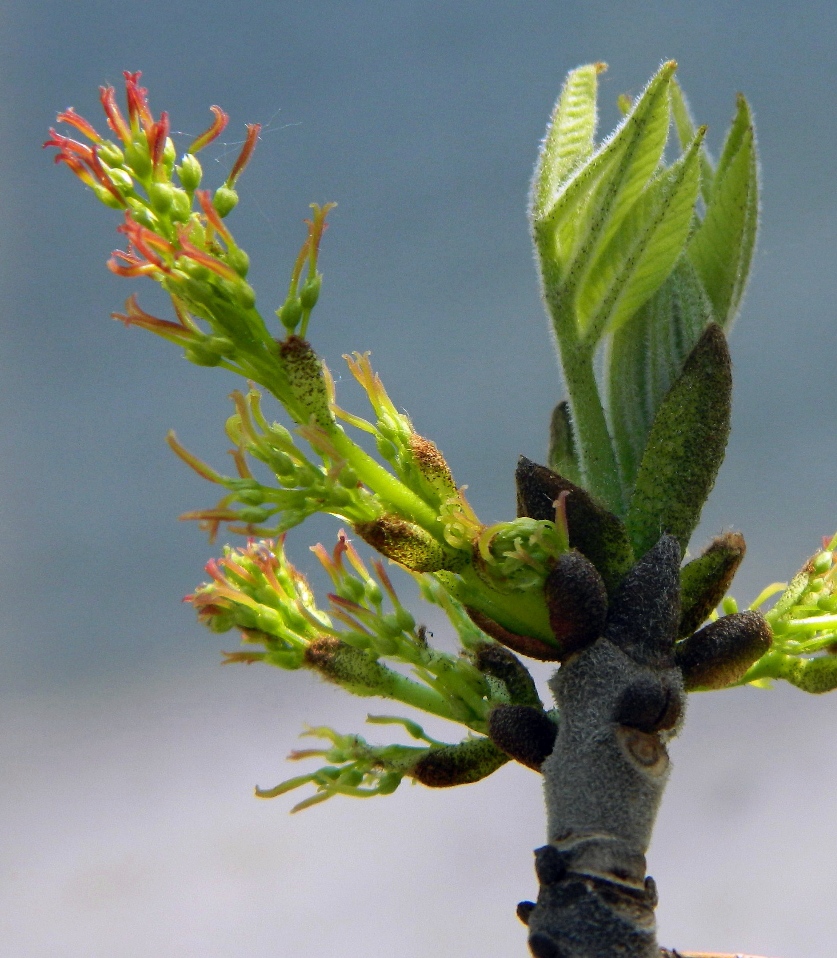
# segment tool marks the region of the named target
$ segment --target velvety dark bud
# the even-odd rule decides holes
[[[291,391],[295,399],[321,428],[330,429],[334,427],[335,421],[330,407],[328,391],[321,361],[307,341],[295,335],[279,342],[279,356],[289,381]]]
[[[557,473],[520,456],[516,472],[518,516],[555,521],[555,503],[563,491],[568,493],[565,502],[570,545],[588,558],[599,572],[605,584],[608,594],[612,593],[635,560],[625,527],[619,518],[597,502],[588,492]]]
[[[423,784],[430,787],[448,787],[476,782],[490,775],[509,760],[508,756],[499,749],[487,738],[475,738],[466,740],[458,744],[433,748],[423,757],[416,764],[408,774]]]
[[[746,552],[744,537],[739,533],[727,533],[715,538],[700,556],[686,564],[681,570],[681,612],[677,637],[682,638],[689,635],[701,626],[724,597]]]
[[[545,845],[535,850],[535,868],[539,883],[546,886],[557,884],[565,878],[567,873],[567,857],[552,845]]]
[[[577,485],[580,483],[580,471],[574,435],[567,401],[563,401],[555,406],[551,418],[548,455],[547,459],[550,469]]]
[[[769,650],[772,642],[772,632],[764,617],[756,611],[746,611],[721,617],[676,646],[675,655],[677,665],[682,669],[685,690],[702,689],[722,689],[740,680],[751,665]]]
[[[679,600],[680,596],[679,566],[680,562],[680,548],[676,539],[670,535],[663,535],[654,547],[639,560],[625,577],[616,594],[612,597],[604,635],[639,663],[663,667],[670,663],[675,635],[680,616]]]
[[[468,561],[466,556],[443,545],[423,528],[394,515],[384,515],[375,520],[354,524],[354,530],[362,539],[382,554],[415,572],[454,571]]]
[[[561,555],[545,580],[544,593],[549,614],[550,626],[564,657],[588,646],[601,636],[606,619],[608,602],[604,583],[593,564],[579,552],[572,550]]]
[[[645,894],[649,904],[652,908],[656,908],[659,900],[656,882],[651,876],[646,876],[644,883]]]
[[[647,733],[653,733],[670,729],[675,727],[681,716],[680,696],[670,689],[655,675],[650,674],[641,677],[625,688],[617,704],[613,718],[618,724]]]
[[[626,524],[635,553],[641,556],[655,544],[661,532],[674,534],[684,551],[695,527],[724,457],[730,427],[732,382],[730,357],[723,331],[717,324],[711,322],[687,358],[681,374],[664,398],[653,421],[636,479],[634,491],[626,517]]]
[[[524,925],[528,925],[530,916],[535,907],[535,903],[531,901],[522,901],[518,903],[516,910],[517,916]]]
[[[488,720],[488,735],[492,742],[506,754],[522,764],[539,772],[542,763],[552,752],[558,730],[556,725],[542,709],[526,705],[511,705],[499,704],[491,710]]]
[[[494,642],[479,643],[473,649],[474,663],[480,672],[502,681],[505,685],[513,703],[542,709],[542,703],[532,676],[520,660],[506,648]]]
[[[542,661],[560,661],[561,651],[557,645],[553,645],[534,637],[519,635],[510,631],[480,611],[466,605],[465,609],[472,621],[485,633],[503,645],[522,655]]]
[[[531,952],[534,958],[564,958],[564,953],[555,942],[553,938],[545,932],[539,931],[529,937],[528,943]]]

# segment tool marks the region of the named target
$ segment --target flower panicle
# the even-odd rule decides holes
[[[131,278],[146,276],[162,284],[173,300],[186,304],[213,327],[212,333],[232,339],[230,351],[246,362],[245,374],[253,374],[273,345],[262,320],[254,315],[255,294],[245,279],[250,262],[222,221],[238,201],[232,186],[249,162],[258,138],[258,124],[250,125],[242,150],[224,184],[213,192],[198,189],[203,173],[195,154],[219,136],[228,123],[228,116],[219,106],[212,106],[213,121],[209,129],[194,140],[178,165],[171,135],[171,122],[167,110],[155,116],[149,105],[147,90],[140,84],[141,72],[124,72],[126,113],[119,108],[113,86],[100,87],[100,100],[112,140],[101,134],[91,122],[70,108],[59,113],[57,119],[80,135],[78,140],[52,129],[44,146],[56,149],[55,162],[62,162],[107,205],[123,211],[123,221],[117,229],[127,238],[127,248],[113,251],[107,265],[114,274]],[[186,350],[186,357],[200,365],[217,365],[221,358],[204,350]],[[156,333],[165,329],[159,323],[143,325]],[[185,344],[184,337],[167,337]]]
[[[775,678],[785,679],[805,691],[824,692],[837,688],[837,536],[823,538],[823,548],[809,559],[789,583],[777,583],[764,590],[749,608],[757,608],[779,592],[779,597],[764,615],[773,635],[773,646],[744,676],[742,683],[765,685]],[[723,610],[737,611],[727,599]]]

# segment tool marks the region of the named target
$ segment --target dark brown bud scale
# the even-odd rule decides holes
[[[480,611],[466,606],[466,611],[473,622],[484,632],[505,646],[522,655],[542,661],[560,661],[561,651],[557,646],[549,644],[540,639],[529,636],[523,636],[512,632]]]
[[[604,582],[592,563],[579,552],[572,550],[561,555],[545,580],[544,593],[549,613],[550,626],[564,657],[580,650],[591,644],[602,634],[606,618],[608,602]]]
[[[542,710],[542,703],[532,676],[520,660],[508,649],[494,642],[483,642],[477,644],[472,650],[475,665],[479,671],[503,682],[507,689],[513,703],[533,706]]]
[[[491,741],[507,755],[524,765],[538,772],[542,763],[552,752],[558,732],[557,726],[542,709],[526,705],[508,705],[502,704],[494,707],[488,717],[488,734]]]
[[[568,493],[565,501],[570,545],[588,558],[599,572],[605,584],[608,594],[612,593],[624,575],[633,565],[634,557],[625,527],[620,519],[600,504],[584,489],[569,481],[559,474],[524,457],[520,457],[516,472],[518,515],[538,519],[555,520],[555,503],[563,491]]]
[[[722,689],[740,680],[751,665],[769,650],[772,643],[772,633],[769,625],[762,615],[755,611],[749,610],[719,618],[677,645],[675,649],[676,663],[682,669],[685,690],[704,689]]]

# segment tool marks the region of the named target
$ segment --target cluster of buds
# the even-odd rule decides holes
[[[87,142],[67,137],[53,128],[44,146],[57,149],[56,162],[64,163],[105,205],[123,211],[124,219],[118,229],[127,240],[127,249],[114,251],[107,265],[112,272],[125,277],[147,277],[158,282],[171,297],[176,320],[161,319],[142,310],[134,296],[128,299],[125,312],[113,316],[129,326],[139,326],[181,346],[187,359],[199,365],[222,366],[267,386],[299,422],[309,419],[305,406],[298,401],[286,364],[277,357],[277,346],[255,304],[255,293],[246,280],[250,261],[223,220],[237,205],[236,182],[251,158],[260,134],[260,124],[248,124],[244,144],[223,184],[214,191],[200,188],[204,174],[196,154],[219,137],[228,124],[228,115],[218,106],[211,107],[214,118],[209,128],[188,145],[178,164],[167,112],[155,118],[150,108],[146,89],[140,86],[140,73],[125,73],[127,116],[118,108],[114,87],[101,87],[100,97],[112,139],[101,135],[94,126],[71,108],[58,114],[58,121],[74,128]],[[326,216],[333,203],[322,207],[314,205],[307,236],[294,269],[288,298],[280,312],[289,332],[306,323],[316,301],[321,280],[316,263]],[[297,303],[297,323],[288,321]],[[300,278],[307,264],[306,279]]]
[[[264,387],[283,405],[296,427],[296,433],[265,419],[256,390],[233,394],[236,411],[227,424],[237,475],[224,476],[169,438],[172,449],[203,477],[223,487],[226,494],[213,507],[187,513],[214,536],[223,523],[248,536],[279,536],[317,511],[335,515],[381,553],[413,573],[434,573],[443,587],[474,611],[513,631],[533,632],[541,642],[552,641],[542,587],[559,556],[568,549],[565,533],[550,518],[534,520],[525,517],[486,528],[475,515],[437,446],[417,433],[408,417],[396,408],[364,353],[346,357],[350,371],[367,394],[374,413],[372,422],[341,409],[336,403],[332,377],[305,337],[323,283],[317,262],[328,213],[334,204],[314,206],[304,241],[292,269],[288,292],[275,314],[285,338],[274,338],[246,281],[248,260],[224,221],[236,204],[235,185],[258,140],[259,125],[248,125],[246,142],[227,179],[214,193],[200,187],[204,175],[196,154],[221,134],[229,118],[216,106],[212,126],[189,145],[178,164],[167,113],[154,118],[138,73],[126,73],[127,116],[117,106],[113,87],[101,88],[101,100],[112,137],[108,139],[70,108],[57,119],[75,129],[87,142],[72,139],[53,130],[46,144],[105,203],[124,212],[120,229],[129,245],[112,256],[108,266],[120,276],[152,278],[171,295],[175,320],[162,319],[145,312],[133,296],[116,319],[148,330],[178,344],[192,363],[227,368]],[[346,425],[372,435],[382,463],[346,434]],[[276,479],[264,483],[253,474],[248,458],[265,464]],[[299,437],[313,449],[313,457],[299,449]]]
[[[224,654],[228,663],[265,663],[289,670],[306,669],[356,695],[394,700],[465,726],[469,736],[459,743],[438,742],[407,718],[369,717],[372,722],[401,725],[424,746],[370,745],[361,737],[319,728],[309,732],[332,742],[328,748],[294,752],[290,758],[325,757],[328,765],[255,794],[271,798],[306,784],[314,784],[317,793],[294,808],[299,810],[338,794],[362,797],[390,794],[405,776],[434,788],[477,782],[513,758],[536,770],[550,749],[556,733],[555,719],[545,712],[529,672],[514,655],[487,639],[466,612],[432,576],[420,577],[424,597],[444,609],[458,633],[463,650],[457,656],[431,647],[427,630],[418,624],[400,600],[383,565],[374,561],[371,570],[342,531],[332,552],[319,545],[311,547],[333,583],[326,611],[319,608],[307,580],[286,558],[283,541],[251,541],[242,549],[225,548],[222,559],[212,560],[205,568],[211,579],[185,599],[195,607],[200,621],[216,633],[238,628],[247,649]],[[387,661],[411,667],[411,677],[388,666]]]
[[[412,738],[429,743],[422,747],[399,745],[371,746],[359,735],[342,735],[327,727],[311,728],[305,734],[329,741],[326,748],[297,750],[289,756],[293,760],[323,757],[328,764],[310,773],[295,777],[269,789],[256,789],[255,796],[263,798],[277,797],[304,785],[315,785],[316,793],[293,807],[293,813],[320,803],[336,795],[344,795],[361,798],[392,794],[405,776],[433,788],[472,783],[486,777],[508,761],[508,757],[487,738],[473,737],[456,744],[443,743],[428,736],[417,723],[398,717],[369,715],[367,721],[374,724],[397,724],[403,726]]]
[[[741,684],[769,685],[772,679],[782,678],[808,693],[823,693],[837,688],[837,534],[831,538],[824,537],[822,550],[812,556],[788,584],[780,583],[766,588],[750,607],[757,608],[779,592],[779,597],[773,606],[763,614],[773,633],[772,649],[751,667],[741,680]],[[732,608],[732,600],[726,599],[727,604]]]
[[[262,662],[288,669],[307,668],[356,695],[389,698],[461,724],[474,732],[485,733],[490,707],[508,700],[508,694],[474,665],[473,656],[453,655],[430,647],[426,633],[401,602],[381,562],[374,562],[371,572],[342,530],[331,553],[319,544],[311,548],[331,579],[334,591],[328,595],[328,610],[319,609],[306,579],[287,559],[283,540],[251,541],[243,548],[226,547],[222,558],[210,561],[205,568],[211,579],[186,598],[198,612],[199,620],[217,633],[239,628],[245,644],[261,649],[226,653],[227,662]],[[412,678],[386,666],[383,659],[411,667]]]

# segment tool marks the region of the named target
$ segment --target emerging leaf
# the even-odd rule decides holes
[[[625,323],[614,333],[607,356],[608,410],[622,481],[627,490],[632,489],[655,415],[672,384],[681,374],[684,362],[713,316],[712,307],[694,268],[686,257],[681,257],[671,274],[652,297]]]
[[[687,254],[698,272],[711,301],[718,321],[725,330],[729,330],[744,293],[755,245],[758,220],[758,168],[753,124],[746,98],[739,96],[737,112],[724,146],[704,219],[691,240]]]
[[[601,247],[579,284],[576,304],[577,320],[582,335],[591,345],[597,343],[605,332],[616,330],[651,296],[667,277],[679,257],[688,234],[699,184],[699,153],[705,130],[701,127],[683,157],[650,183],[612,233],[610,241]]]
[[[582,166],[565,183],[550,208],[533,207],[532,214],[537,246],[544,260],[544,278],[546,283],[574,284],[604,244],[608,242],[655,172],[662,156],[668,134],[669,120],[668,89],[676,64],[671,62],[664,65],[652,79],[616,133]]]
[[[607,68],[602,62],[579,67],[569,73],[548,125],[533,179],[530,216],[538,220],[553,203],[562,184],[577,165],[592,153],[596,121],[597,76]]]
[[[725,338],[719,326],[712,324],[707,329],[688,358],[682,374],[672,387],[656,415],[637,476],[635,489],[626,518],[626,524],[633,547],[638,555],[644,555],[664,532],[675,536],[684,550],[696,525],[723,459],[729,432],[731,408],[731,365]]]

